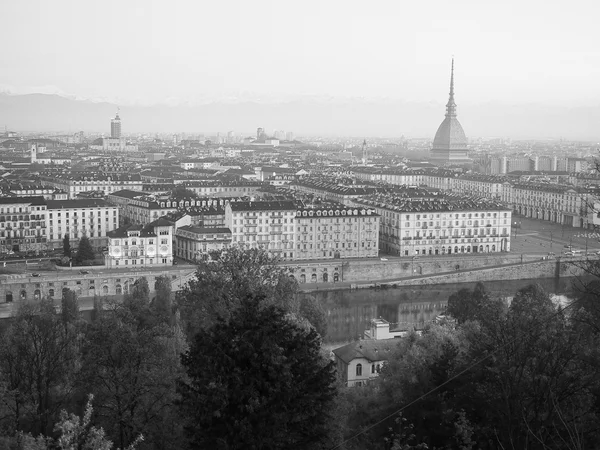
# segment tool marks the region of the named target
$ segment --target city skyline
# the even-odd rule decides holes
[[[600,41],[600,32],[592,21],[597,4],[582,0],[566,10],[559,1],[508,2],[500,9],[474,2],[414,4],[404,9],[393,1],[379,1],[366,8],[363,3],[348,1],[276,3],[264,0],[247,3],[239,1],[201,3],[180,1],[168,5],[157,2],[106,2],[96,5],[63,0],[55,2],[11,3],[5,9],[10,18],[0,32],[6,42],[19,36],[19,46],[8,46],[0,63],[0,90],[14,94],[45,93],[66,95],[81,99],[104,100],[118,105],[195,104],[217,101],[286,101],[309,97],[387,99],[414,102],[440,102],[447,94],[447,67],[453,54],[456,58],[457,89],[460,93],[459,107],[490,102],[551,104],[565,107],[598,106],[600,91],[595,80],[600,72],[600,50],[592,43]]]

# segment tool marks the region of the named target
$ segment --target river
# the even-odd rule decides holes
[[[327,315],[328,329],[324,344],[328,348],[338,347],[361,337],[373,318],[382,318],[391,323],[390,329],[402,329],[421,328],[445,310],[448,298],[453,293],[464,288],[472,289],[476,283],[461,283],[440,285],[403,287],[383,289],[369,289],[326,291],[317,291],[299,294],[313,296],[321,303]],[[485,282],[485,287],[491,294],[510,298],[520,289],[536,282],[559,301],[564,302],[575,295],[577,288],[577,278],[564,278],[559,280],[551,279],[537,279]]]

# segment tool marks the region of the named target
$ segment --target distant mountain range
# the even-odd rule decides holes
[[[120,113],[124,133],[150,132],[154,133],[201,132],[208,133],[233,130],[237,133],[263,127],[269,132],[275,129],[292,131],[297,135],[347,136],[416,137],[433,137],[444,116],[445,108],[443,103],[423,103],[381,99],[376,100],[307,97],[285,100],[255,100],[227,99],[202,103],[143,106],[122,106]],[[496,103],[462,106],[458,104],[458,117],[468,137],[510,137],[516,139],[554,139],[563,138],[567,139],[600,141],[600,106],[571,108],[533,104],[515,105]],[[0,127],[5,126],[14,131],[110,132],[110,119],[115,115],[117,104],[76,99],[53,94],[36,94],[20,95],[0,94]]]

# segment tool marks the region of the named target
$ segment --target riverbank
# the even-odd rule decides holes
[[[336,283],[309,283],[300,285],[300,292],[307,292],[381,288],[403,286],[414,286],[438,284],[470,283],[481,281],[506,281],[530,279],[558,279],[566,277],[576,277],[585,275],[584,265],[586,258],[571,258],[567,260],[560,258],[549,258],[536,256],[534,260],[512,261],[508,262],[500,257],[497,261],[501,264],[492,265],[484,264],[491,261],[479,260],[454,259],[450,266],[451,270],[439,271],[440,263],[434,260],[430,261],[419,261],[420,269],[424,273],[417,275],[411,275],[385,278],[369,277],[369,273],[374,272],[385,273],[385,270],[377,270],[378,266],[387,267],[394,266],[398,272],[402,272],[402,266],[411,262],[393,261],[347,262],[348,268],[344,267],[344,274],[353,269],[351,273],[359,271],[361,267],[368,267],[368,272],[363,279],[348,281],[344,276],[344,281]],[[451,269],[452,263],[455,268]]]

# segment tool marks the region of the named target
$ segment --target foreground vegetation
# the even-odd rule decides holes
[[[449,296],[448,311],[455,320],[430,326],[423,332],[395,341],[389,359],[376,380],[361,388],[347,388],[337,383],[334,366],[320,346],[327,331],[324,311],[312,300],[298,301],[296,282],[265,253],[258,250],[232,250],[212,262],[198,264],[196,279],[174,298],[168,278],[157,278],[153,299],[146,279],[140,278],[122,303],[98,302],[92,322],[81,320],[75,293],[65,289],[60,313],[48,302],[23,306],[15,317],[2,326],[0,344],[0,449],[86,448],[184,449],[188,448],[243,449],[571,449],[596,448],[599,437],[600,409],[600,310],[593,285],[571,306],[560,309],[538,285],[519,290],[510,304],[489,295],[481,283],[473,290],[462,290]]]

